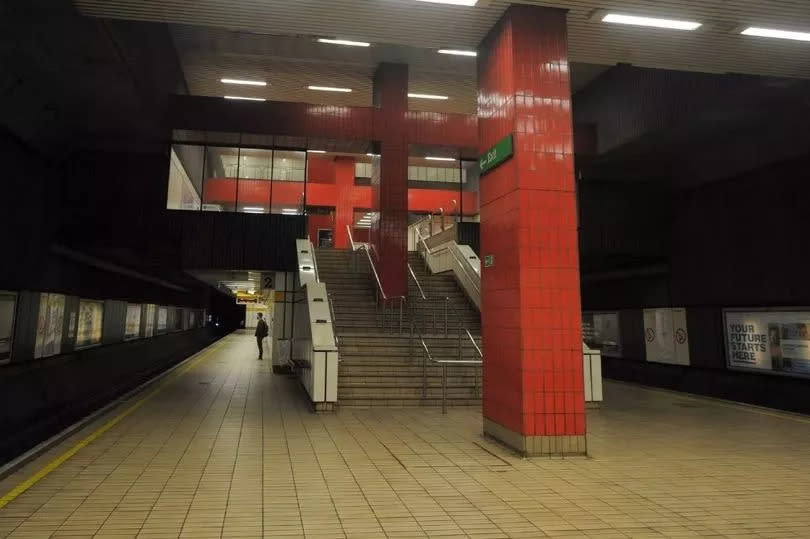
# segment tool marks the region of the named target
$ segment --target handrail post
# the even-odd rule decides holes
[[[448,311],[449,297],[445,297],[444,308],[444,332],[446,338],[448,335]]]
[[[426,352],[424,349],[422,352],[422,374],[423,378],[422,391],[422,398],[423,400],[427,398],[427,359]]]
[[[442,415],[447,413],[446,409],[447,391],[447,364],[442,364]]]
[[[399,322],[400,327],[399,329],[401,335],[403,331],[403,310],[405,298],[403,297],[401,298],[400,299]]]

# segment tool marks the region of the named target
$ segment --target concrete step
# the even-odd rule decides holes
[[[365,398],[339,398],[338,406],[346,408],[362,408],[389,407],[394,408],[417,407],[431,407],[433,408],[441,406],[441,398],[431,398],[426,399],[416,398],[377,399]],[[446,405],[449,407],[455,407],[480,408],[481,404],[480,399],[448,399]]]

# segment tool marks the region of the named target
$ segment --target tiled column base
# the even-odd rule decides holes
[[[491,437],[510,448],[527,457],[538,456],[564,456],[587,455],[586,435],[552,435],[526,436],[511,430],[491,420],[484,418],[483,430],[485,435]]]

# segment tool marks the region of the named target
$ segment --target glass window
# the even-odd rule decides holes
[[[78,321],[75,347],[80,348],[101,344],[102,336],[104,306],[103,302],[87,300],[82,299],[79,303],[79,308]]]
[[[202,171],[204,155],[204,146],[174,144],[171,148],[167,200],[167,209],[199,210],[201,206]]]
[[[235,211],[237,198],[237,185],[239,154],[239,149],[235,147],[226,147],[208,146],[205,150],[204,168],[203,172],[202,209],[206,211],[224,211],[231,212]]]
[[[157,308],[157,323],[156,334],[162,334],[167,332],[168,324],[168,308],[162,306]]]
[[[61,353],[62,337],[65,306],[65,295],[57,294],[41,293],[40,300],[34,358],[40,358],[47,357]]]
[[[143,330],[143,336],[147,338],[153,336],[155,332],[156,305],[152,304],[146,304],[143,308],[143,315],[144,319]]]
[[[10,361],[11,355],[14,324],[15,319],[17,294],[12,292],[0,291],[0,364]]]
[[[141,324],[142,306],[138,304],[128,304],[127,307],[125,333],[124,340],[131,340],[136,339],[140,336],[141,328]]]
[[[239,157],[237,197],[238,202],[237,211],[248,213],[270,213],[271,182],[273,161],[273,150],[242,148],[239,152]]]
[[[305,199],[306,152],[298,151],[276,150],[273,154],[272,176],[273,180],[271,195],[271,212],[276,214],[293,215],[299,215],[303,213]]]

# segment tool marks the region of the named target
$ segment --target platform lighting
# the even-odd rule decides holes
[[[260,86],[267,86],[267,82],[263,81],[238,79],[222,78],[220,82],[227,84],[243,85]]]
[[[264,208],[260,207],[244,207],[243,209],[244,211],[253,212],[264,212]]]
[[[439,49],[437,52],[440,54],[452,55],[463,56],[476,57],[478,52],[469,50],[447,49]]]
[[[265,213],[264,210],[249,210],[245,209],[244,211],[243,209],[243,213],[256,214],[263,214]]]
[[[412,93],[408,93],[409,98],[425,99],[440,100],[446,100],[450,98],[447,96],[430,94]]]
[[[284,215],[296,215],[298,214],[298,210],[286,208],[282,208],[281,213]]]
[[[327,152],[323,150],[315,150],[311,149],[306,151],[309,153],[315,153],[322,154]]]
[[[602,19],[603,22],[652,27],[680,30],[686,30],[691,31],[700,27],[702,23],[691,21],[647,17],[612,13],[608,13]]]
[[[325,86],[321,86],[311,85],[307,87],[310,90],[318,91],[339,92],[352,92],[352,89],[348,88],[333,87]]]
[[[425,157],[425,160],[438,161],[456,161],[456,159],[455,158],[445,157],[437,157],[431,156],[429,157]]]
[[[266,99],[262,98],[249,97],[237,96],[226,96],[228,95],[224,96],[225,99],[238,100],[259,101],[266,101]]]
[[[810,41],[810,33],[804,32],[791,31],[754,27],[748,27],[740,33],[743,35],[748,35],[752,36],[765,37],[802,41]]]
[[[317,41],[321,43],[341,45],[349,46],[364,47],[369,47],[370,43],[366,42],[347,40],[339,39],[335,39],[319,38]]]
[[[417,0],[417,1],[434,3],[455,5],[466,6],[475,6],[478,0]]]

